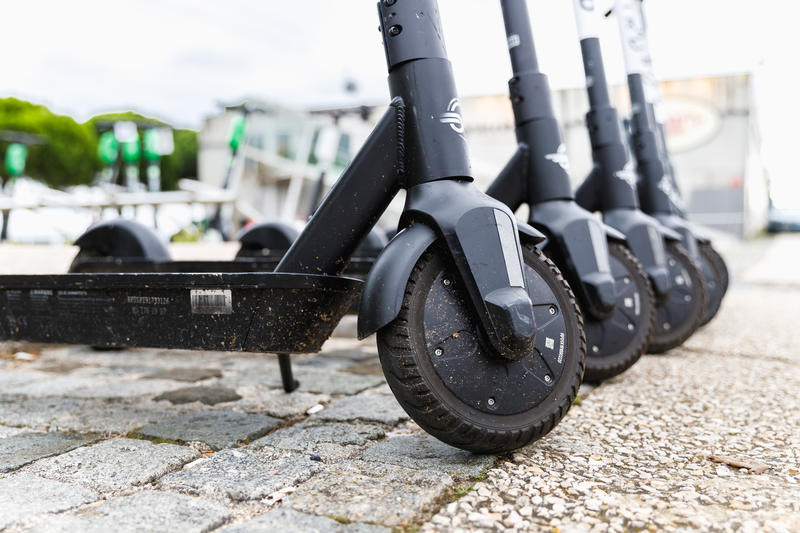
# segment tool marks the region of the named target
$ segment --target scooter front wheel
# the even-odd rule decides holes
[[[706,313],[701,325],[704,326],[714,318],[720,309],[721,303],[727,289],[729,281],[727,268],[721,257],[711,245],[707,244],[699,244],[699,255],[703,264],[701,266],[708,284],[709,294],[709,301]]]
[[[534,247],[524,247],[523,253],[528,291],[533,303],[537,329],[534,349],[528,357],[514,362],[501,359],[483,338],[466,292],[443,248],[435,243],[417,263],[408,281],[401,311],[397,318],[378,332],[378,349],[384,373],[391,388],[403,409],[426,431],[447,444],[476,453],[493,453],[517,449],[546,435],[567,413],[578,391],[584,370],[585,342],[582,318],[573,293],[553,263]]]
[[[602,381],[619,375],[637,362],[645,351],[655,327],[656,305],[654,294],[649,280],[641,264],[626,247],[619,244],[611,244],[609,250],[611,272],[614,278],[617,297],[617,308],[614,315],[607,320],[597,321],[587,318],[584,325],[587,341],[586,371],[584,377],[584,381]]]
[[[666,248],[667,267],[672,281],[672,286],[668,299],[657,306],[656,328],[651,338],[648,353],[661,353],[681,345],[696,331],[705,316],[708,302],[708,293],[705,279],[698,265],[683,247],[674,243],[667,243]]]

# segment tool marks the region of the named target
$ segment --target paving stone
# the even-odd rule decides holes
[[[92,443],[97,440],[97,436],[52,432],[47,433],[27,433],[8,437],[0,440],[0,472],[9,472],[17,469],[36,460],[67,452],[76,448]]]
[[[322,516],[340,517],[350,521],[371,522],[394,526],[405,520],[412,520],[421,509],[435,500],[454,482],[447,473],[409,469],[398,466],[357,461],[349,461],[330,466],[327,470],[299,486],[294,493],[283,499],[283,506],[299,511]]]
[[[326,517],[309,515],[295,511],[291,509],[280,508],[238,525],[223,529],[220,533],[258,533],[267,532],[296,533],[390,533],[392,529],[381,526],[357,523],[343,524]]]
[[[218,369],[208,368],[174,368],[145,376],[144,379],[165,379],[188,382],[195,382],[213,378],[218,378],[222,377],[222,371]]]
[[[378,358],[375,358],[361,361],[347,368],[347,372],[352,374],[377,376],[384,377],[383,369]]]
[[[260,449],[268,447],[312,454],[318,452],[318,445],[322,443],[329,443],[341,445],[348,445],[363,446],[370,440],[376,440],[384,437],[384,432],[380,427],[365,425],[349,425],[341,423],[330,423],[322,425],[310,426],[306,424],[298,424],[275,432],[253,442],[250,447],[254,449]]]
[[[20,386],[9,388],[4,391],[9,394],[13,394],[39,398],[68,396],[72,398],[103,399],[130,398],[162,393],[180,387],[175,381],[163,380],[120,381],[103,378],[71,376],[59,376],[54,378],[40,380]]]
[[[319,354],[319,356],[337,359],[347,359],[355,361],[361,361],[374,358],[377,356],[377,352],[373,349],[365,349],[360,347],[349,349],[344,349],[324,351]]]
[[[263,436],[272,429],[282,425],[283,421],[267,416],[226,411],[208,411],[188,414],[180,417],[163,421],[143,428],[137,433],[143,436],[151,438],[158,438],[186,442],[203,442],[214,450],[236,447],[240,442],[251,441]]]
[[[59,421],[72,417],[74,413],[98,406],[101,402],[89,400],[79,400],[66,398],[60,399],[27,399],[16,396],[1,396],[0,401],[0,423],[15,426],[24,426],[37,428],[52,425]]]
[[[183,404],[197,401],[207,405],[214,405],[219,403],[236,401],[242,398],[235,390],[223,387],[203,386],[199,386],[175,390],[160,395],[154,398],[154,401],[169,401],[173,404]]]
[[[348,369],[348,367],[352,367],[355,363],[353,360],[327,357],[323,357],[318,354],[310,359],[295,361],[293,363],[297,369],[331,370],[335,371]]]
[[[328,372],[310,369],[297,368],[295,375],[296,379],[301,383],[298,390],[333,395],[353,395],[369,388],[385,383],[383,376],[359,375],[342,372]],[[282,382],[279,373],[265,375],[264,385],[275,388],[282,387]]]
[[[10,526],[23,527],[37,516],[50,513],[56,513],[70,510],[98,500],[97,494],[85,488],[73,486],[31,475],[20,475],[13,477],[0,479],[0,530],[5,531]]]
[[[31,473],[55,480],[81,485],[103,493],[115,492],[150,483],[200,457],[199,452],[189,447],[166,444],[155,445],[147,441],[130,439],[112,439],[90,447],[79,448],[53,458],[40,460],[29,468]]]
[[[290,458],[273,461],[266,460],[253,450],[241,449],[222,450],[208,458],[194,463],[182,471],[169,474],[159,481],[158,487],[162,489],[209,497],[221,497],[236,501],[259,500],[278,490],[304,482],[323,468],[321,463],[304,458]]]
[[[0,425],[0,439],[3,439],[24,433],[32,432],[31,428],[24,428],[12,427]]]
[[[282,390],[265,390],[259,392],[256,396],[244,398],[233,405],[224,407],[227,409],[249,413],[264,414],[279,418],[297,417],[305,414],[307,410],[316,405],[328,403],[331,397],[327,395],[296,391],[288,393]]]
[[[367,396],[353,396],[342,399],[331,407],[312,416],[312,419],[344,422],[356,420],[372,421],[391,425],[395,425],[410,418],[402,409],[393,396],[371,395]]]
[[[468,477],[476,477],[482,474],[492,467],[495,459],[494,455],[478,455],[450,446],[427,434],[417,434],[390,438],[367,449],[363,456],[364,461],[374,461],[402,466],[415,469],[444,471],[454,475]]]
[[[70,361],[61,362],[37,368],[39,371],[44,372],[60,374],[68,374],[73,371],[79,368],[83,368],[85,366],[83,363]]]
[[[109,403],[103,402],[95,407],[74,413],[70,418],[57,421],[57,426],[62,429],[85,432],[100,432],[107,435],[123,435],[143,426],[175,417],[178,413],[174,410],[164,409],[156,406],[140,405],[132,405],[120,403]]]
[[[136,533],[145,531],[149,533],[204,533],[218,528],[230,519],[230,513],[221,506],[205,500],[183,495],[151,491],[144,491],[129,496],[113,499],[99,506],[83,510],[76,515],[50,517],[31,530],[31,533],[72,533],[78,531],[82,533],[106,533],[110,531],[117,533]]]

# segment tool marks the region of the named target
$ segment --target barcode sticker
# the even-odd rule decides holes
[[[191,290],[191,302],[193,314],[233,314],[231,290]]]

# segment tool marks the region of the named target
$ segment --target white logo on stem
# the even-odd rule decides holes
[[[682,198],[670,179],[668,175],[664,175],[657,186],[669,199],[676,207],[682,211],[686,209]]]
[[[545,155],[545,158],[557,164],[562,167],[565,171],[569,170],[569,161],[568,157],[566,153],[566,146],[563,142],[557,149],[556,153],[550,154]]]
[[[463,137],[464,129],[462,118],[459,112],[455,111],[460,108],[460,103],[458,98],[453,98],[448,105],[447,112],[440,115],[440,123],[449,124],[452,129]]]
[[[614,173],[614,176],[628,183],[631,188],[635,188],[637,177],[636,179],[636,174],[634,171],[632,161],[625,164],[623,169]]]

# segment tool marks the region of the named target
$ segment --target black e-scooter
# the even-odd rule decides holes
[[[723,259],[713,247],[709,239],[694,231],[698,242],[698,255],[695,259],[698,263],[706,279],[709,296],[706,314],[701,322],[701,326],[709,322],[718,312],[723,298],[728,289],[729,277],[727,267]],[[651,72],[645,79],[645,84],[650,84],[650,90],[645,89],[645,97],[652,97],[650,104],[653,108],[653,116],[656,122],[656,132],[659,151],[666,173],[672,186],[672,194],[673,202],[681,218],[686,219],[685,208],[672,165],[666,143],[663,112],[661,112],[661,90],[652,73],[652,61],[650,61]],[[639,15],[638,21],[628,22],[627,27],[631,27],[641,23],[641,34],[638,49],[650,59],[646,26],[642,10],[642,0],[633,3]]]
[[[501,0],[513,75],[509,84],[515,119],[518,151],[486,192],[501,201],[515,211],[523,202],[530,206],[529,223],[547,236],[549,241],[540,246],[564,274],[577,296],[584,314],[587,349],[585,380],[598,381],[618,375],[636,362],[645,351],[653,328],[655,305],[649,281],[640,264],[624,245],[625,236],[602,222],[575,202],[568,175],[568,161],[559,126],[555,118],[547,76],[539,72],[526,0]]]
[[[636,174],[629,159],[625,139],[616,109],[611,105],[598,34],[599,15],[595,12],[593,0],[573,0],[573,4],[583,61],[590,107],[586,120],[591,142],[594,167],[589,175],[576,191],[577,202],[588,211],[602,211],[604,221],[627,236],[627,244],[636,257],[641,261],[653,287],[658,305],[662,307],[675,298],[676,304],[670,307],[675,315],[681,311],[699,313],[705,296],[702,284],[683,283],[684,275],[677,261],[668,259],[674,244],[681,240],[681,236],[640,210],[637,194]],[[663,328],[656,330],[651,338],[651,351],[660,350],[663,346],[672,347],[671,331],[664,332]],[[695,302],[695,309],[686,303]]]
[[[70,274],[54,276],[0,276],[0,339],[108,346],[133,346],[278,353],[285,390],[295,390],[289,354],[317,352],[363,286],[359,281],[340,277],[352,255],[401,187],[408,191],[400,231],[377,259],[363,288],[358,329],[360,339],[377,332],[380,358],[386,377],[401,405],[427,432],[452,445],[480,453],[517,449],[548,433],[567,412],[581,382],[585,349],[580,312],[567,284],[534,245],[546,239],[540,232],[515,219],[510,208],[478,191],[473,185],[451,64],[448,60],[436,0],[383,0],[378,7],[393,99],[383,118],[272,273],[164,273]]]
[[[615,0],[614,9],[619,25],[632,107],[632,116],[630,121],[632,150],[637,162],[639,200],[642,210],[682,237],[681,244],[667,243],[667,261],[673,283],[672,293],[666,301],[659,303],[655,337],[649,349],[650,353],[660,353],[678,346],[688,339],[701,324],[707,312],[708,286],[698,253],[698,238],[681,215],[682,200],[670,177],[660,153],[657,128],[652,104],[657,86],[652,75],[651,61],[638,4],[635,0]]]

